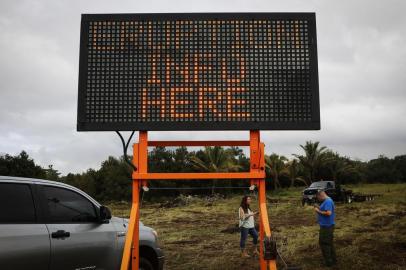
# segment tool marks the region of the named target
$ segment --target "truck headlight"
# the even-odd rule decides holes
[[[153,230],[151,231],[152,233],[155,237],[156,238],[158,238],[158,234],[157,231]]]
[[[156,232],[153,228],[151,231],[155,238],[156,245],[160,246],[158,245],[160,245],[158,237],[158,235],[157,230]]]

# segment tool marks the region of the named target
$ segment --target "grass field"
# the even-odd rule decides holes
[[[259,269],[257,258],[241,259],[239,251],[239,234],[236,228],[237,220],[237,211],[241,196],[233,196],[225,198],[219,198],[212,200],[192,197],[186,200],[187,204],[173,207],[170,203],[150,203],[144,201],[141,211],[141,219],[145,225],[150,226],[158,231],[160,238],[160,244],[165,251],[166,259],[166,269],[242,269],[246,270]],[[339,262],[339,269],[406,269],[406,184],[398,184],[388,185],[375,184],[349,187],[354,191],[368,193],[378,193],[384,195],[372,201],[347,204],[337,204],[336,217],[335,243]],[[269,193],[268,212],[270,217],[271,227],[277,238],[279,249],[286,261],[291,265],[302,266],[303,269],[323,269],[321,255],[318,244],[318,228],[315,215],[311,206],[302,207],[300,203],[301,189],[294,188]],[[129,216],[129,206],[125,204],[111,204],[114,215],[121,216]],[[153,197],[152,193],[145,196]]]

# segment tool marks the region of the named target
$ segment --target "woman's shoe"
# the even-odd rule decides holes
[[[241,254],[241,257],[244,258],[249,258],[250,256],[247,252],[246,250],[243,250]]]
[[[253,251],[253,256],[259,256],[259,252],[256,246]]]

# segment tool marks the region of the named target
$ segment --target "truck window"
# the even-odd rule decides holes
[[[6,223],[10,224],[21,223],[35,223],[36,219],[35,208],[30,186],[26,184],[0,183],[0,223],[4,224]]]
[[[49,219],[49,223],[80,223],[93,222],[97,221],[97,217],[94,204],[87,199],[81,195],[73,191],[66,189],[57,187],[49,186],[44,186],[43,190],[47,204]]]
[[[327,188],[333,188],[333,186],[331,182],[328,182],[327,184]]]

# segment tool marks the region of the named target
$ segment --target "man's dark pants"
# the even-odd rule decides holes
[[[328,227],[320,226],[319,238],[319,242],[326,266],[332,266],[336,264],[336,255],[333,240],[334,236],[334,225]]]

